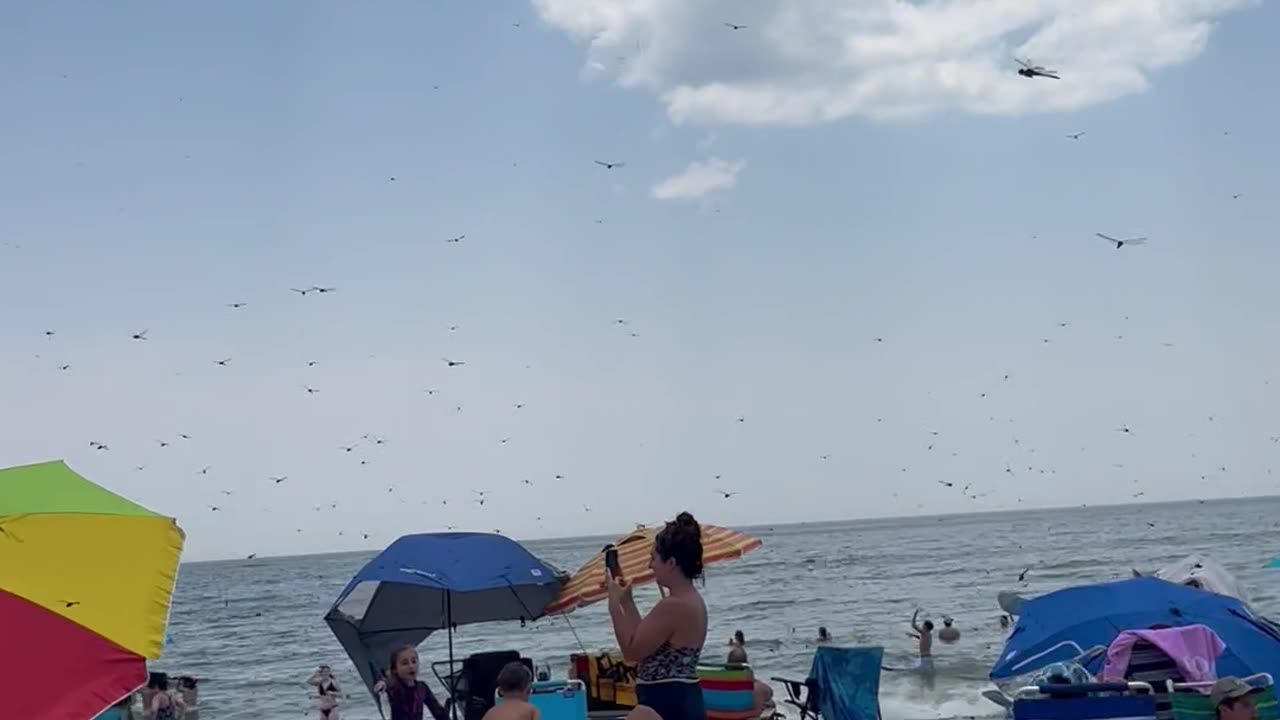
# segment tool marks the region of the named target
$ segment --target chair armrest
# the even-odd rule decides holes
[[[796,680],[775,676],[770,679],[783,684],[789,697],[788,699],[792,704],[803,705],[804,701],[804,691],[808,686],[808,680]]]

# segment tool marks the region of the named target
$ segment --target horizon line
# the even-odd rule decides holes
[[[761,522],[732,526],[744,530],[766,530],[772,532],[780,528],[851,524],[873,524],[907,520],[914,521],[938,518],[980,517],[1018,513],[1034,513],[1057,510],[1077,510],[1091,507],[1096,508],[1150,507],[1190,504],[1215,504],[1241,501],[1279,499],[1280,494],[1167,500],[1144,502],[1122,502],[1090,505],[1084,504],[1034,506],[1023,508],[909,515],[853,517],[838,519],[773,523]],[[630,531],[615,534],[554,535],[537,537],[508,538],[519,544],[593,540],[598,539],[608,542]],[[276,560],[352,554],[375,554],[381,550],[356,549],[281,555],[257,554],[253,560]],[[238,556],[182,561],[179,566],[188,565],[245,562],[253,561]],[[490,534],[483,531],[453,530],[411,534],[447,534],[451,533]]]

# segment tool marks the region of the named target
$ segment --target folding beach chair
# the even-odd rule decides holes
[[[1205,682],[1202,683],[1169,683],[1168,687],[1174,720],[1214,720],[1216,713],[1207,694],[1213,683]],[[1271,676],[1265,673],[1243,678],[1243,681],[1263,689],[1256,696],[1256,720],[1278,720],[1280,714]]]
[[[802,720],[810,719],[835,720],[881,720],[878,698],[883,652],[883,647],[842,648],[825,646],[816,650],[808,678],[802,681],[774,677],[774,681],[783,683],[790,697],[785,701],[799,709]]]
[[[492,708],[497,676],[503,667],[510,662],[521,662],[532,671],[532,661],[521,657],[518,651],[498,651],[473,654],[462,661],[461,668],[452,674],[441,675],[441,670],[447,670],[450,664],[447,660],[432,663],[432,670],[447,691],[446,710],[451,703],[461,708],[463,720],[480,720],[487,711]]]
[[[1124,676],[1127,681],[1147,682],[1155,689],[1156,709],[1157,720],[1172,720],[1174,713],[1168,683],[1183,683],[1185,679],[1176,661],[1155,645],[1144,640],[1138,640],[1133,646],[1128,667]]]
[[[1156,720],[1156,703],[1152,688],[1148,683],[1049,684],[1022,688],[1016,693],[1012,708],[1013,720]]]

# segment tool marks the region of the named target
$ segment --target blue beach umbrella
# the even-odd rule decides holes
[[[412,534],[399,538],[364,566],[343,589],[324,618],[350,658],[370,692],[385,670],[389,653],[401,645],[417,646],[435,631],[447,630],[451,674],[453,661],[453,627],[475,623],[538,619],[559,591],[564,575],[516,542],[496,534],[465,533]]]
[[[1150,577],[1140,577],[1111,582],[1066,588],[1024,602],[1016,624],[989,675],[993,681],[1017,677],[1054,663],[1074,659],[1096,647],[1106,647],[1123,630],[1147,629],[1157,625],[1175,627],[1202,623],[1215,631],[1227,646],[1217,663],[1218,675],[1244,677],[1261,671],[1280,675],[1280,632],[1270,621],[1254,615],[1245,604],[1237,599]],[[1085,668],[1096,674],[1101,668],[1104,653],[1096,653],[1085,661]]]

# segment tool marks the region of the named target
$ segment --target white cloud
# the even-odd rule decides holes
[[[1227,13],[1258,4],[1257,0],[837,0],[532,0],[544,21],[588,42],[587,65],[601,68],[621,86],[647,90],[660,99],[673,123],[805,125],[858,116],[877,118],[906,117],[947,110],[1000,114],[1071,110],[1145,90],[1152,71],[1189,61],[1203,52],[1214,20]],[[1015,74],[1014,55],[1061,71],[1062,80],[1026,79]],[[725,22],[748,26],[732,31]]]
[[[714,191],[733,187],[736,183],[737,175],[745,166],[745,161],[728,162],[716,156],[706,161],[695,161],[678,174],[663,180],[654,185],[652,193],[656,199],[695,199],[700,198]]]

